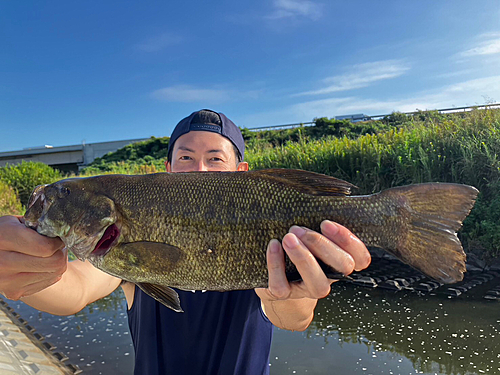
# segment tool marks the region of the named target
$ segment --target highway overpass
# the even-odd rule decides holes
[[[31,148],[15,151],[0,152],[0,167],[10,164],[18,164],[23,160],[41,162],[65,172],[77,172],[80,167],[88,165],[95,159],[103,156],[109,152],[115,151],[129,144],[146,140],[147,138],[137,139],[104,142],[55,147],[49,146]]]

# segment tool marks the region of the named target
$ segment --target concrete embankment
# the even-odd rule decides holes
[[[420,294],[431,294],[444,295],[450,298],[467,298],[484,299],[492,301],[500,301],[500,267],[498,264],[493,267],[479,267],[468,261],[464,280],[458,283],[445,285],[430,279],[421,273],[410,267],[396,260],[392,257],[383,252],[372,251],[372,264],[365,270],[353,273],[351,283],[355,285],[373,288],[380,288],[392,290],[396,292],[403,291],[416,292]]]
[[[82,372],[78,367],[67,362],[68,358],[63,354],[55,351],[56,348],[44,340],[44,337],[39,334],[0,297],[0,375],[67,375],[78,374]]]

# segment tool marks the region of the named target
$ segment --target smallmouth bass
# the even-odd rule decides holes
[[[392,188],[373,195],[350,196],[352,184],[329,176],[301,170],[269,169],[245,172],[211,172],[161,173],[135,176],[125,175],[108,175],[61,180],[52,184],[38,187],[33,192],[25,218],[26,225],[49,237],[59,237],[80,260],[88,260],[98,269],[137,285],[148,294],[176,311],[182,311],[177,294],[171,287],[189,290],[231,290],[267,287],[266,247],[272,238],[281,240],[292,225],[300,225],[318,231],[323,220],[328,219],[346,226],[367,245],[381,248],[441,283],[453,283],[463,279],[466,257],[456,233],[473,206],[478,192],[473,186],[445,183],[425,183]],[[297,278],[296,267],[286,258],[286,271],[290,281]],[[327,273],[333,271],[322,265]]]

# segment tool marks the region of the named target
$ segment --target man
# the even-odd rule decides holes
[[[268,363],[272,334],[272,325],[291,330],[305,330],[312,320],[317,300],[328,295],[332,281],[327,278],[316,261],[316,257],[345,274],[368,267],[370,256],[363,243],[342,226],[326,221],[321,224],[322,234],[297,226],[292,227],[281,243],[276,240],[270,241],[267,251],[269,287],[254,290],[224,292],[178,291],[185,313],[176,313],[158,303],[131,284],[97,270],[88,262],[75,261],[67,263],[66,253],[59,240],[44,237],[23,226],[22,218],[3,216],[0,220],[0,290],[7,298],[19,299],[40,310],[62,315],[73,314],[92,302],[109,294],[121,285],[127,298],[129,323],[136,353],[135,374],[268,374]],[[249,165],[244,161],[244,142],[240,131],[225,115],[208,110],[196,111],[178,123],[171,136],[166,167],[168,172],[205,171],[247,171]],[[302,278],[301,282],[288,283],[284,268],[284,251],[296,266]]]

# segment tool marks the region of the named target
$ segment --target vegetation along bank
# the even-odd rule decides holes
[[[330,175],[349,181],[360,188],[354,194],[369,194],[394,186],[425,182],[451,182],[473,185],[481,191],[478,200],[459,234],[467,252],[472,252],[487,261],[500,257],[500,109],[480,109],[467,112],[441,114],[436,111],[424,111],[411,115],[394,113],[381,120],[355,123],[325,118],[314,119],[314,126],[305,126],[289,129],[254,132],[243,128],[243,133],[247,146],[246,159],[252,169],[273,168],[300,168]],[[143,174],[163,171],[169,137],[157,138],[153,137],[146,141],[130,145],[96,160],[80,172],[80,177],[108,173]],[[24,162],[18,165],[10,165],[0,168],[0,214],[18,213],[22,214],[32,190],[36,185],[53,182],[67,176],[41,163]]]

